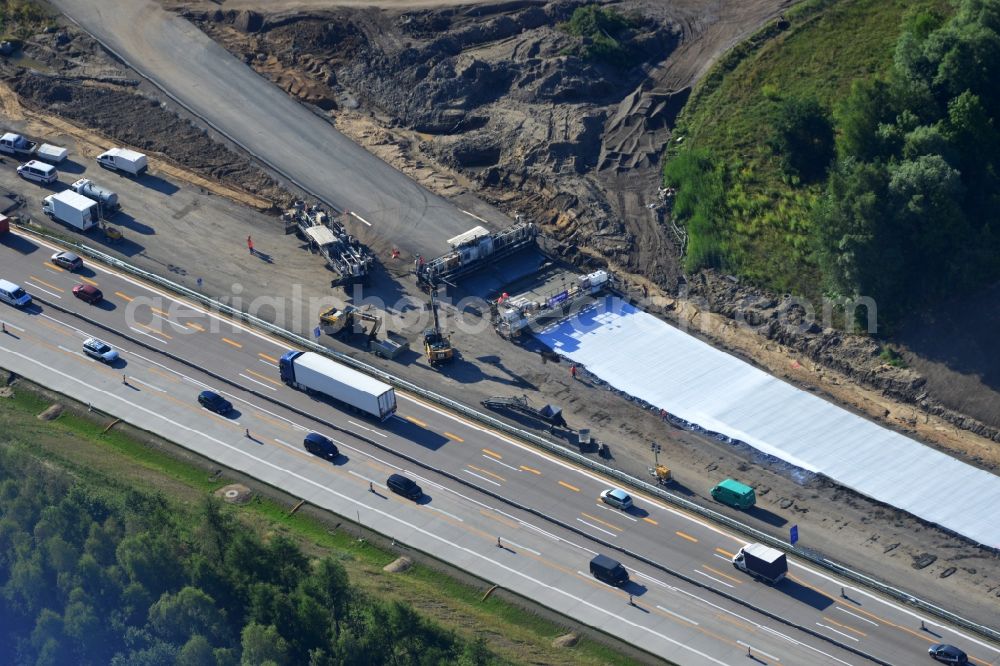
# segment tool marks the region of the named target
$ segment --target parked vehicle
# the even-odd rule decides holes
[[[291,387],[308,392],[316,392],[330,397],[358,410],[384,420],[394,413],[397,407],[394,389],[387,384],[314,352],[292,351],[285,353],[279,360],[280,379]]]
[[[28,140],[20,134],[12,133],[4,133],[0,139],[0,153],[17,156],[22,158],[31,156],[35,154],[38,144]]]
[[[712,497],[717,501],[735,508],[742,510],[746,510],[754,506],[756,501],[754,489],[751,487],[731,479],[726,479],[714,487],[711,491]]]
[[[0,300],[16,307],[22,308],[31,304],[31,296],[25,290],[15,283],[0,278]]]
[[[201,406],[219,414],[224,416],[230,413],[233,408],[231,403],[219,394],[213,391],[205,390],[200,393],[198,397],[198,401]]]
[[[44,143],[36,149],[36,156],[40,159],[51,164],[58,164],[65,160],[68,155],[68,149]]]
[[[785,553],[776,549],[757,543],[742,546],[733,558],[733,564],[738,569],[770,584],[778,584],[785,576],[788,569]]]
[[[83,342],[83,350],[86,355],[109,364],[114,363],[119,357],[118,352],[112,347],[106,343],[96,338],[90,338]]]
[[[70,187],[71,190],[92,200],[97,202],[100,207],[100,211],[103,217],[111,217],[121,209],[117,193],[99,186],[91,180],[86,178],[82,178],[74,182]]]
[[[615,586],[621,586],[629,581],[629,576],[627,571],[621,563],[611,558],[604,555],[598,554],[590,561],[590,571],[593,576],[604,583]]]
[[[70,271],[77,270],[83,266],[83,261],[79,256],[71,252],[65,251],[60,251],[53,254],[50,259],[53,264]]]
[[[135,176],[141,175],[147,171],[148,167],[147,157],[143,154],[132,150],[120,148],[113,148],[103,153],[96,158],[100,165],[111,170]]]
[[[58,172],[53,166],[36,160],[31,160],[17,167],[18,175],[27,180],[43,184],[50,184],[58,180]]]
[[[93,285],[80,283],[75,285],[72,289],[73,295],[77,298],[92,305],[95,305],[103,300],[103,294],[101,290]]]
[[[98,204],[94,201],[69,189],[43,198],[42,211],[48,216],[80,231],[85,231],[97,225],[99,220]]]
[[[405,476],[398,474],[392,474],[387,481],[387,487],[393,492],[407,498],[415,501],[419,499],[423,496],[423,492],[421,488],[417,483]]]
[[[953,645],[947,644],[935,644],[930,647],[928,652],[931,657],[938,661],[949,664],[965,664],[969,663],[966,653]]]
[[[625,510],[632,508],[633,504],[631,496],[623,490],[615,488],[605,490],[600,493],[600,497],[603,502],[618,509]]]
[[[304,447],[311,454],[331,460],[335,460],[339,455],[338,449],[332,440],[318,433],[310,432],[304,437]]]

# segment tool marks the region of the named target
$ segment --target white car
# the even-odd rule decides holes
[[[627,510],[633,507],[633,502],[631,496],[623,490],[615,488],[602,491],[600,495],[601,500],[607,504],[622,510]]]
[[[119,353],[112,347],[106,343],[96,338],[89,338],[83,344],[83,350],[88,356],[107,363],[114,363],[119,357]]]

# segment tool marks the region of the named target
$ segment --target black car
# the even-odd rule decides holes
[[[938,661],[949,664],[968,664],[968,659],[966,653],[956,647],[949,644],[935,644],[930,647],[928,651],[930,656]]]
[[[336,459],[339,455],[339,451],[333,441],[319,433],[311,432],[304,437],[304,446],[307,451],[314,455],[332,460]]]
[[[221,415],[225,415],[232,411],[233,408],[231,403],[216,392],[207,390],[201,392],[198,397],[198,401],[200,405],[208,409]]]
[[[417,500],[423,496],[423,491],[419,485],[409,478],[399,474],[393,474],[388,478],[387,483],[388,488],[393,492],[412,500]]]

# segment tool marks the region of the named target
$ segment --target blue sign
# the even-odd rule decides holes
[[[316,327],[313,332],[314,333],[314,337],[318,338],[321,337],[321,331],[320,327]]]
[[[547,304],[548,307],[551,308],[567,300],[569,295],[568,290],[564,290],[564,291],[548,299]]]
[[[790,544],[795,545],[799,539],[798,526],[794,524],[790,529]]]

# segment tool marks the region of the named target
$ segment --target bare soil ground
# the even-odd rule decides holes
[[[660,442],[679,483],[674,490],[709,504],[707,490],[719,479],[731,475],[757,486],[761,510],[744,518],[757,527],[783,537],[789,524],[799,524],[806,545],[986,623],[995,623],[995,609],[1000,590],[1000,557],[988,551],[816,478],[770,466],[753,453],[669,428],[657,416],[613,395],[591,378],[573,381],[564,365],[544,361],[534,350],[504,343],[488,331],[479,335],[454,333],[461,357],[453,366],[435,372],[413,353],[396,362],[375,360],[341,340],[329,344],[470,405],[493,395],[527,395],[534,404],[556,403],[563,407],[572,427],[591,427],[597,437],[611,445],[613,465],[641,477],[647,472],[650,440]],[[730,324],[745,296],[766,298],[752,307],[764,324],[780,307],[779,299],[749,291],[710,273],[682,299],[669,295],[656,275],[632,276],[636,285],[648,285],[652,309],[672,320],[691,323],[691,330],[791,381],[822,387],[821,393],[991,468],[997,467],[985,440],[950,426],[929,410],[919,413],[893,398],[919,386],[920,378],[911,371],[883,367],[869,341],[845,338],[834,344],[832,331],[811,331],[808,336],[788,335],[785,328],[767,326],[756,332]],[[543,211],[561,201],[562,208],[549,227],[568,257],[604,262],[623,268],[658,259],[671,262],[676,251],[658,210],[644,209],[645,188],[628,189],[632,172],[647,173],[655,200],[656,165],[609,171],[622,188],[612,191],[620,206],[641,206],[647,217],[630,217],[601,207],[603,218],[587,221],[578,195],[566,195],[563,183],[587,182],[585,196],[606,197],[587,173],[553,179],[547,189],[533,189],[530,173],[507,196],[502,185],[487,185],[476,169],[442,163],[433,133],[392,124],[390,117],[345,104],[358,97],[338,95],[333,115],[339,126],[351,125],[374,149],[440,188],[506,196],[527,212]],[[213,213],[204,233],[161,233],[144,236],[142,252],[120,256],[148,270],[170,273],[189,284],[206,269],[205,247],[211,247],[213,268],[203,289],[216,297],[232,299],[234,283],[241,283],[245,301],[259,295],[287,295],[300,305],[310,294],[358,301],[352,294],[325,289],[319,260],[304,253],[292,237],[282,236],[277,220],[231,205],[229,213]],[[22,122],[44,136],[58,128],[79,154],[89,155],[125,124],[144,120],[66,108],[48,95],[64,85],[90,103],[101,101],[76,88],[105,88],[136,95],[131,110],[166,109],[147,100],[156,97],[121,82],[93,81],[93,72],[71,75],[55,59],[50,84],[42,85],[25,72],[7,69],[7,81],[25,88],[24,102],[62,114],[24,113],[13,94],[0,95],[8,114],[22,113]],[[415,339],[421,311],[398,303],[406,296],[421,302],[405,262],[394,263],[385,258],[386,269],[363,295],[381,298],[397,311],[400,330]],[[239,166],[245,160],[234,152],[219,158],[219,171],[199,161],[197,173],[183,173],[184,149],[163,138],[160,164],[176,169],[168,178],[211,184],[217,193],[236,193],[242,179],[225,180],[226,159]],[[182,209],[165,211],[162,225],[198,225],[200,210],[219,210],[206,193],[185,190],[171,205]],[[247,265],[244,245],[231,240],[247,234],[247,222],[254,224],[255,245],[273,261]],[[297,311],[274,313],[276,321],[307,335],[314,321]],[[448,316],[476,321],[482,313],[449,310]],[[104,67],[110,62],[99,52],[80,57]],[[522,159],[550,149],[527,144]],[[8,188],[35,192],[12,177]],[[556,108],[542,118],[547,126],[561,112]],[[848,350],[830,359],[825,352],[837,347]],[[66,30],[69,43],[86,38]],[[648,230],[640,239],[628,224]],[[723,3],[693,3],[715,10]],[[265,182],[249,176],[249,185]]]
[[[673,290],[679,276],[677,241],[664,222],[657,194],[660,155],[669,135],[669,127],[695,80],[724,50],[790,5],[788,0],[721,1],[687,0],[666,4],[643,0],[627,0],[612,6],[622,14],[639,17],[628,38],[633,52],[629,66],[614,66],[571,55],[577,41],[559,27],[583,1],[473,3],[462,7],[446,3],[424,10],[411,3],[372,3],[367,6],[341,2],[215,3],[196,1],[170,3],[235,54],[291,94],[328,112],[340,130],[446,197],[470,190],[511,213],[524,213],[563,243],[566,257],[594,258]]]

